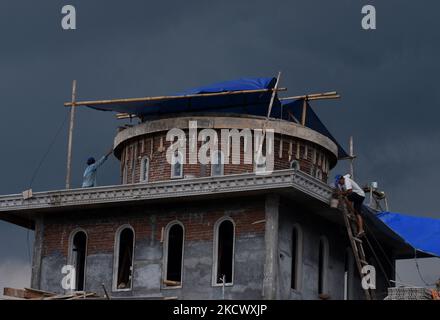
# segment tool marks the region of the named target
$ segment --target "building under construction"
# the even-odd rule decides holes
[[[352,216],[343,200],[331,206],[334,190],[329,184],[333,169],[339,160],[352,158],[335,139],[310,107],[313,100],[339,97],[335,92],[282,99],[285,89],[278,84],[279,78],[259,78],[231,81],[194,89],[173,96],[93,101],[73,101],[65,105],[73,109],[88,107],[103,111],[112,111],[129,123],[118,128],[114,141],[114,154],[120,161],[120,185],[70,189],[0,196],[0,219],[35,230],[31,287],[38,290],[62,294],[67,292],[62,286],[64,265],[75,266],[75,289],[113,298],[252,299],[385,299],[388,288],[394,286],[395,259],[440,255],[438,244],[427,249],[422,242],[413,241],[415,236],[406,236],[403,225],[413,223],[410,217],[376,210],[365,205],[366,236],[360,239],[353,236]],[[196,134],[210,128],[220,136],[222,130],[273,130],[274,142],[270,147],[274,155],[274,171],[269,174],[258,174],[259,164],[244,162],[245,151],[253,142],[239,136],[239,161],[228,161],[230,146],[213,156],[220,160],[209,165],[182,161],[192,155],[189,147],[184,154],[177,153],[174,163],[167,162],[167,149],[173,143],[166,138],[169,130],[177,128],[189,135],[191,121],[197,121]],[[373,265],[376,271],[376,288],[362,289],[360,273],[364,265]],[[221,151],[229,139],[216,141]],[[196,150],[200,149],[205,140],[196,139]],[[381,193],[371,189],[371,195],[377,200]],[[439,223],[433,219],[426,224]]]

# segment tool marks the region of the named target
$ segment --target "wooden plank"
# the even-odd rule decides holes
[[[85,299],[89,297],[95,297],[96,295],[97,294],[93,292],[89,292],[89,293],[78,294],[73,297],[69,298],[66,299],[69,300],[74,300]]]
[[[26,290],[26,291],[38,294],[41,294],[47,296],[53,296],[57,294],[52,292],[40,290],[36,289],[30,288],[25,287],[24,290]]]
[[[5,287],[4,290],[4,295],[18,298],[29,299],[36,299],[40,298],[40,299],[51,294],[54,295],[53,293],[46,292],[33,290],[33,289],[29,290],[25,289],[20,289]]]
[[[163,283],[168,286],[180,286],[181,284],[181,282],[169,280],[163,280]]]
[[[249,90],[231,91],[211,93],[197,94],[186,95],[174,96],[165,96],[149,97],[133,98],[117,99],[113,99],[90,101],[81,101],[73,103],[69,102],[64,103],[64,106],[68,107],[77,106],[97,105],[101,105],[117,103],[144,102],[149,101],[155,101],[169,99],[169,100],[189,98],[200,97],[218,96],[229,95],[233,95],[247,93],[271,92],[274,91],[286,91],[288,88],[278,88],[276,89],[259,89]]]

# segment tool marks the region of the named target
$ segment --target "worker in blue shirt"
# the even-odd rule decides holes
[[[84,188],[93,187],[97,186],[97,169],[107,160],[109,155],[113,152],[112,148],[109,152],[96,162],[94,158],[90,157],[87,161],[87,166],[84,172],[83,176],[83,180],[82,187]]]

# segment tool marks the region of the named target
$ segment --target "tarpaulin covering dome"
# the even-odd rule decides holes
[[[266,78],[244,78],[193,88],[171,96],[134,99],[109,100],[105,103],[92,101],[87,103],[87,107],[103,111],[114,111],[139,116],[145,121],[168,115],[187,113],[215,113],[246,114],[258,116],[267,116],[268,108],[276,81],[276,77]],[[277,97],[273,103],[270,118],[281,118],[288,121],[294,121],[301,118],[303,100],[280,101]],[[338,158],[344,158],[349,156],[320,120],[309,104],[308,107],[305,125],[329,138],[338,145]]]

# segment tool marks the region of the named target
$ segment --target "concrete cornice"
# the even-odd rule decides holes
[[[142,183],[99,187],[41,192],[34,193],[32,198],[24,200],[21,194],[0,196],[0,207],[1,219],[4,214],[48,210],[69,207],[115,204],[161,199],[185,198],[234,193],[241,193],[257,191],[268,191],[278,189],[292,189],[306,194],[324,203],[329,203],[332,191],[329,186],[307,174],[292,169],[275,171],[270,175],[263,176],[252,173],[230,175],[218,177],[193,178],[143,184]]]
[[[206,128],[217,129],[242,129],[246,128],[253,129],[261,129],[266,122],[266,118],[251,116],[242,117],[234,116],[228,116],[202,115],[200,116],[189,116],[161,119],[149,121],[124,129],[117,134],[114,140],[114,148],[116,152],[123,143],[133,138],[148,134],[167,131],[174,128],[188,129],[189,121],[197,121],[198,128],[202,129]],[[266,127],[272,129],[277,133],[305,140],[317,144],[331,152],[334,156],[336,162],[338,151],[337,145],[327,137],[309,128],[296,123],[282,120],[271,119]]]

